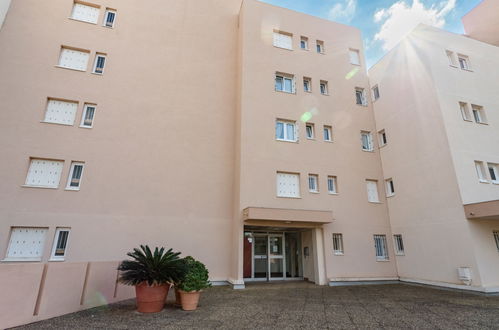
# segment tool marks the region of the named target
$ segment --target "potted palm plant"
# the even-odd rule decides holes
[[[186,269],[184,264],[179,257],[180,252],[174,252],[170,249],[166,251],[164,247],[160,248],[156,247],[153,253],[148,246],[141,245],[140,249],[134,248],[132,252],[126,253],[133,260],[126,260],[121,262],[118,268],[120,272],[119,281],[125,285],[135,285],[138,311],[144,313],[152,313],[161,311],[163,309],[168,291],[172,283],[177,282],[185,276]]]
[[[189,256],[184,258],[183,262],[186,268],[186,274],[176,283],[176,288],[180,294],[180,298],[182,309],[188,311],[196,310],[199,300],[201,291],[206,288],[210,287],[211,283],[208,281],[209,273],[205,265],[202,263]]]

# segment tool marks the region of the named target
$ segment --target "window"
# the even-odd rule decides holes
[[[499,252],[499,231],[494,231],[493,233],[496,245],[496,246]]]
[[[100,7],[96,5],[93,5],[86,3],[85,4],[75,1],[72,8],[71,17],[73,19],[85,22],[96,24],[98,20]]]
[[[66,188],[68,190],[79,190],[80,188],[83,171],[84,165],[84,163],[80,162],[72,162]]]
[[[377,261],[380,261],[389,260],[388,251],[387,246],[386,235],[374,235],[374,239],[376,256]]]
[[[394,183],[392,178],[385,180],[387,196],[388,197],[394,196],[395,194]]]
[[[379,141],[380,145],[380,147],[385,146],[387,143],[387,136],[385,130],[382,130],[378,132]]]
[[[303,36],[302,36],[300,40],[300,48],[304,50],[308,50],[308,38]]]
[[[475,161],[475,166],[477,174],[478,177],[480,182],[484,182],[485,183],[489,181],[487,180],[484,166],[483,162],[479,161]]]
[[[361,138],[362,150],[365,151],[373,151],[373,144],[371,132],[363,131],[361,131]]]
[[[57,228],[56,231],[52,249],[50,260],[53,261],[63,261],[65,257],[67,245],[70,229],[68,228]]]
[[[281,197],[300,198],[299,175],[300,174],[292,173],[277,172],[277,196]]]
[[[320,91],[322,95],[328,95],[328,82],[326,81],[321,80],[320,83]]]
[[[96,105],[92,104],[85,104],[84,107],[80,125],[80,127],[88,128],[92,128],[93,126],[94,116],[95,118]]]
[[[498,164],[488,163],[488,168],[491,180],[492,180],[492,183],[497,184],[499,184],[499,166]]]
[[[313,139],[315,138],[314,125],[315,124],[307,123],[306,126],[306,135],[307,139]]]
[[[7,261],[40,261],[42,258],[46,235],[48,228],[28,227],[12,227],[11,230],[9,243],[6,256],[4,260]]]
[[[287,33],[278,31],[274,31],[273,36],[273,44],[275,47],[287,49],[292,50],[292,34]]]
[[[343,242],[343,238],[341,233],[334,233],[332,234],[333,244],[333,251],[334,255],[343,255],[344,253]]]
[[[309,174],[308,178],[309,192],[317,193],[319,192],[318,181],[318,175],[314,174]]]
[[[73,125],[75,118],[78,106],[78,102],[74,101],[66,101],[57,99],[53,99],[49,98],[47,104],[45,115],[43,122],[50,123],[60,124],[65,125]]]
[[[350,49],[349,51],[350,63],[356,65],[360,65],[360,59],[359,52],[358,50]]]
[[[375,101],[380,98],[379,88],[378,85],[376,85],[372,88],[372,92],[373,100]]]
[[[324,52],[324,42],[319,40],[317,40],[316,43],[316,47],[317,53],[319,53],[323,54]]]
[[[107,8],[105,12],[103,26],[111,28],[113,28],[115,23],[116,15],[116,11],[112,9]]]
[[[449,64],[450,65],[456,67],[457,67],[456,62],[455,56],[453,52],[451,51],[446,50],[446,54],[448,58]]]
[[[404,246],[402,236],[401,234],[396,234],[392,236],[394,237],[395,253],[397,255],[405,255]]]
[[[277,91],[289,93],[293,93],[295,92],[294,83],[294,76],[292,75],[284,74],[280,73],[276,73],[275,80],[275,90]]]
[[[310,92],[312,91],[311,86],[311,78],[305,77],[303,79],[304,91],[306,92]]]
[[[297,140],[296,127],[295,122],[290,121],[278,120],[276,122],[276,140],[285,141],[296,142]]]
[[[471,104],[474,119],[476,123],[485,124],[487,123],[485,112],[484,113],[483,107],[476,105]]]
[[[324,141],[332,142],[332,127],[330,126],[324,126],[323,131],[323,133]]]
[[[337,194],[337,180],[336,176],[328,176],[327,182],[328,188],[328,193],[331,194]]]
[[[365,90],[362,88],[355,88],[356,102],[357,105],[367,106],[367,100],[365,96]]]
[[[25,183],[25,186],[35,187],[50,188],[57,188],[59,184],[64,162],[63,161],[42,159],[31,159],[29,168]]]
[[[62,47],[61,49],[58,66],[60,67],[72,69],[74,70],[85,71],[87,70],[89,55],[89,51],[76,49],[67,47]]]
[[[466,70],[471,70],[470,62],[468,56],[463,55],[459,54],[458,55],[458,61],[461,69]]]
[[[93,73],[98,74],[103,74],[106,58],[105,54],[103,54],[97,53],[95,59],[93,71]]]
[[[460,109],[463,120],[467,121],[471,121],[471,119],[468,104],[463,102],[459,102]]]
[[[374,203],[379,203],[378,189],[376,180],[366,180],[367,193],[368,197],[368,201]]]

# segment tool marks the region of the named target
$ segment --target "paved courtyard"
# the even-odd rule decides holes
[[[186,329],[190,328],[207,329],[360,329],[372,328],[387,329],[499,329],[499,296],[488,296],[400,284],[339,287],[324,287],[302,282],[276,284],[258,284],[248,285],[246,290],[233,290],[228,287],[213,287],[203,293],[198,311],[186,312],[172,306],[173,298],[170,294],[167,307],[160,313],[147,315],[136,312],[134,299],[104,307],[84,311],[24,326],[18,329]]]

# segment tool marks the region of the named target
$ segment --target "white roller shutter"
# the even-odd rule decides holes
[[[53,188],[57,188],[59,184],[64,162],[62,161],[39,159],[32,159],[26,180],[25,184],[29,186],[42,187]]]
[[[73,9],[72,11],[71,18],[85,22],[97,24],[99,16],[99,8],[94,7],[78,3],[74,3]]]
[[[11,234],[6,259],[17,260],[21,261],[22,260],[41,260],[47,232],[47,228],[36,228],[12,227]]]
[[[299,197],[300,195],[299,178],[299,174],[283,173],[277,173],[277,196],[282,197]]]
[[[366,181],[367,188],[368,200],[370,202],[379,202],[378,191],[377,186],[377,182],[375,181],[368,181],[370,180]]]
[[[292,36],[285,34],[277,32],[273,32],[273,45],[277,47],[288,49],[292,49]]]
[[[59,66],[63,67],[77,70],[86,71],[88,64],[89,57],[89,53],[66,48],[62,48],[59,61]]]
[[[48,102],[44,120],[45,122],[61,124],[68,125],[73,125],[74,123],[78,105],[79,104],[75,102],[71,102],[56,100],[49,100]]]

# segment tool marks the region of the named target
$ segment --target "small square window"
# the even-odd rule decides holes
[[[328,82],[323,80],[321,80],[320,83],[320,91],[322,95],[326,95],[330,94],[328,92]]]
[[[316,42],[316,49],[317,53],[324,54],[324,43],[325,42],[318,40]]]
[[[323,135],[324,141],[331,142],[332,142],[332,128],[331,126],[327,126],[325,125],[323,129]]]
[[[471,121],[471,118],[469,110],[468,104],[463,102],[459,102],[460,111],[462,116],[463,120],[467,121]]]
[[[374,151],[372,138],[371,132],[365,131],[361,131],[361,140],[362,150],[365,151]]]
[[[65,258],[68,241],[70,230],[69,228],[62,228],[58,227],[56,230],[55,236],[52,249],[50,260],[53,261],[63,261]]]
[[[404,245],[403,241],[402,236],[401,234],[395,234],[394,236],[393,234],[394,240],[395,250],[395,254],[401,256],[405,255]]]
[[[312,91],[311,78],[305,77],[304,76],[303,81],[304,91],[306,92],[310,92]]]
[[[473,104],[471,105],[472,109],[473,117],[476,123],[482,124],[486,124],[487,122],[486,115],[484,110],[482,106],[474,105]]]
[[[373,100],[375,101],[380,98],[379,88],[378,85],[376,85],[372,88],[372,92]]]
[[[499,230],[497,231],[495,231],[493,232],[494,238],[498,252],[499,250]]]
[[[308,38],[303,36],[302,36],[300,40],[300,48],[304,50],[308,50],[309,49],[308,46]]]
[[[315,138],[314,125],[315,124],[307,123],[306,126],[306,135],[307,139],[313,139]]]
[[[336,194],[338,193],[337,186],[337,177],[335,176],[328,176],[328,182],[327,180],[328,186],[328,193],[331,194]]]
[[[282,141],[295,142],[297,141],[296,126],[295,122],[291,121],[280,120],[276,120],[276,140]]]
[[[344,254],[343,241],[343,237],[341,233],[334,233],[332,234],[333,244],[333,254],[336,255],[342,255]]]
[[[492,183],[497,184],[499,184],[499,164],[489,163],[487,164],[490,177],[492,181]]]
[[[385,146],[387,143],[387,136],[385,130],[382,130],[378,132],[378,135],[380,147]]]
[[[301,197],[300,196],[300,175],[297,173],[277,172],[277,197],[297,198]]]
[[[350,49],[349,52],[350,59],[350,63],[356,65],[360,65],[360,58],[359,51],[354,49]]]
[[[394,183],[392,178],[385,180],[387,196],[388,197],[394,196],[395,194]]]
[[[475,167],[478,178],[480,182],[484,183],[488,183],[488,181],[486,175],[484,164],[482,161],[475,161]]]
[[[458,54],[458,60],[460,68],[464,70],[471,70],[471,66],[470,64],[469,57],[465,55]]]
[[[379,199],[377,181],[375,180],[366,180],[366,185],[367,191],[368,201],[372,203],[379,203]]]
[[[104,17],[104,21],[103,26],[110,28],[113,28],[115,24],[116,18],[116,10],[111,9],[107,8]]]
[[[376,256],[377,261],[384,261],[389,260],[387,245],[386,235],[374,235],[375,250]]]
[[[88,128],[92,128],[93,126],[93,122],[95,117],[96,105],[94,104],[84,104],[84,107],[81,120],[80,127]]]
[[[355,88],[356,104],[358,105],[367,106],[367,100],[365,94],[365,89],[363,88]]]
[[[294,76],[289,74],[280,73],[276,73],[275,78],[275,90],[281,92],[289,93],[293,93],[295,92],[294,83]]]
[[[104,68],[106,60],[106,55],[104,54],[97,53],[95,59],[93,71],[93,73],[98,74],[103,74],[104,72]]]
[[[318,182],[318,175],[314,174],[309,174],[308,180],[309,188],[309,192],[316,193],[320,192],[319,191]]]
[[[450,66],[457,67],[456,62],[456,58],[454,52],[447,50],[446,49],[446,53],[448,60]]]
[[[70,171],[66,188],[68,190],[80,190],[81,183],[84,166],[84,163],[80,162],[72,162],[71,165]]]

